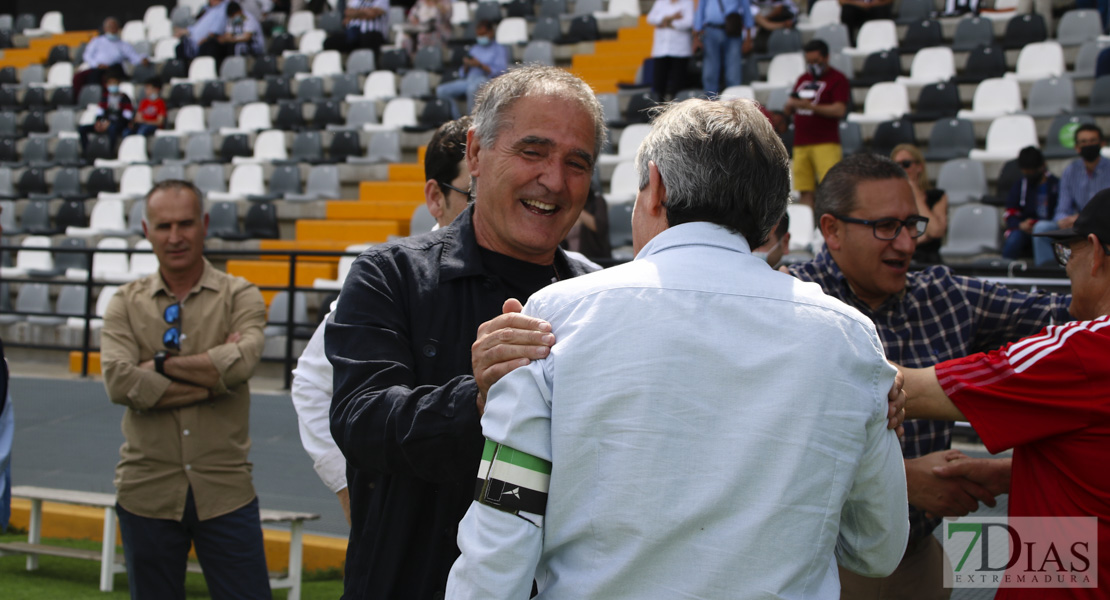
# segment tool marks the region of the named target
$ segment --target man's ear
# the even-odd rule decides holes
[[[842,223],[831,214],[822,214],[819,224],[820,229],[825,240],[825,244],[832,250],[840,250],[842,243]]]
[[[783,255],[789,254],[790,234],[788,230],[780,239],[780,248]]]
[[[426,181],[424,190],[425,200],[428,210],[438,223],[444,212],[444,206],[445,198],[439,185],[435,180],[430,179]]]
[[[644,207],[649,215],[653,217],[663,216],[665,219],[666,211],[665,203],[666,195],[666,189],[657,165],[653,161],[649,161],[648,166],[649,171],[648,192],[646,199],[647,203]]]
[[[1097,278],[1104,267],[1110,264],[1107,259],[1102,243],[1094,234],[1088,234],[1087,239],[1093,244],[1093,249],[1090,274],[1092,278]]]
[[[466,152],[466,156],[467,166],[469,173],[472,177],[479,177],[479,173],[478,154],[481,149],[481,144],[479,136],[477,136],[475,130],[472,128],[467,131]]]

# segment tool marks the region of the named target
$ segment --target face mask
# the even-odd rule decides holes
[[[1036,174],[1026,175],[1025,178],[1030,186],[1038,186],[1043,178],[1045,173],[1041,172]]]
[[[486,46],[490,44],[491,40],[488,36],[478,36],[477,39],[477,43],[482,46]]]
[[[1093,144],[1080,147],[1080,156],[1087,162],[1093,162],[1100,156],[1101,146],[1097,144]]]
[[[119,86],[117,85],[110,85],[106,88],[110,94],[115,94],[119,92]]]
[[[159,93],[150,93],[149,95],[148,93],[148,98],[152,101],[156,101],[159,97]]]
[[[825,66],[818,64],[806,64],[807,71],[814,79],[818,79],[822,76],[825,71]]]
[[[110,41],[117,41],[119,40],[119,36],[115,34],[107,34],[106,32],[105,37]]]
[[[236,25],[242,25],[242,24],[244,20],[242,17],[235,17],[233,20],[233,24]]]

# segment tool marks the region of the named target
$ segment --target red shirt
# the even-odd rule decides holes
[[[148,98],[144,98],[140,104],[138,114],[142,115],[145,122],[149,123],[157,120],[159,116],[165,117],[166,113],[166,106],[164,101],[161,97],[153,101]]]
[[[792,91],[804,99],[809,99],[816,105],[830,105],[838,102],[847,104],[850,97],[850,84],[844,74],[829,66],[820,79],[816,80],[807,72],[799,77]],[[829,143],[840,144],[838,125],[839,119],[819,116],[808,110],[797,110],[794,114],[794,146]]]
[[[1102,590],[1110,588],[1110,458],[1110,315],[1090,321],[1080,321],[1045,328],[1042,332],[991,352],[937,364],[936,373],[943,390],[970,421],[991,453],[1014,448],[1009,510],[1010,517],[1043,516],[1098,517],[1098,584]],[[1104,598],[1106,593],[1094,588],[1000,588],[995,599],[1038,598]]]

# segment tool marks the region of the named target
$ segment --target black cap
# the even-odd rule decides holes
[[[1080,212],[1073,227],[1033,234],[1037,236],[1048,237],[1061,240],[1065,239],[1084,238],[1090,234],[1096,235],[1100,242],[1110,243],[1110,188],[1097,192]]]

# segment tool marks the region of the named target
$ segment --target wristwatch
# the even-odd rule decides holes
[[[154,354],[154,361],[155,371],[160,374],[165,375],[164,366],[168,355],[166,351],[159,351]]]

